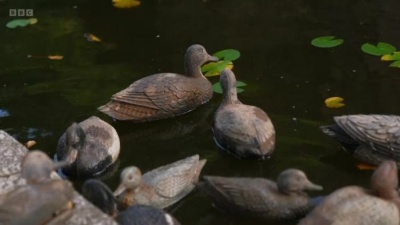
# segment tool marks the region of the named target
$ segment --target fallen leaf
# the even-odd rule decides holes
[[[89,33],[85,33],[84,36],[88,41],[93,42],[101,42],[101,39],[94,35]]]
[[[51,60],[62,60],[64,56],[60,55],[49,55],[47,58]]]
[[[331,108],[340,108],[345,106],[345,104],[341,102],[345,100],[344,99],[340,97],[330,97],[325,100],[326,107]]]
[[[113,0],[113,5],[117,8],[130,8],[139,6],[142,3],[138,0]]]
[[[29,141],[25,143],[26,148],[30,148],[34,146],[35,144],[36,146],[36,141],[32,140],[29,140]]]
[[[378,167],[367,163],[365,163],[361,162],[363,163],[358,163],[357,165],[358,169],[363,170],[374,170]]]

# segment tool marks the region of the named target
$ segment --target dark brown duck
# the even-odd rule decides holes
[[[200,183],[201,188],[213,201],[216,207],[228,213],[236,215],[241,215],[255,217],[267,220],[283,220],[294,219],[303,216],[312,209],[313,203],[304,190],[322,190],[321,186],[311,183],[302,171],[295,169],[287,169],[279,174],[276,182],[262,178],[249,178],[208,176],[204,176],[204,182]]]
[[[273,152],[275,145],[275,132],[273,124],[267,114],[261,109],[255,106],[247,105],[240,102],[237,96],[236,85],[236,78],[232,71],[226,69],[221,72],[220,82],[223,92],[223,99],[215,114],[213,126],[214,138],[218,146],[225,150],[234,154],[241,158],[250,158],[263,159],[269,157]]]
[[[148,76],[136,81],[125,89],[113,95],[110,102],[98,108],[102,112],[117,120],[128,120],[136,122],[140,122],[151,121],[180,115],[188,112],[209,101],[212,97],[213,93],[211,84],[204,76],[201,71],[201,66],[208,61],[216,61],[219,59],[209,55],[203,46],[195,44],[189,47],[186,52],[184,59],[185,75],[173,73],[161,73]]]

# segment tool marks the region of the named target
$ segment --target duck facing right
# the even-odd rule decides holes
[[[231,70],[225,69],[221,72],[220,81],[223,93],[223,99],[215,114],[212,128],[214,135],[214,140],[219,147],[241,158],[250,159],[262,159],[269,158],[273,152],[275,147],[275,129],[268,115],[261,109],[255,106],[247,105],[240,102],[237,96],[236,83],[236,78],[234,74]]]

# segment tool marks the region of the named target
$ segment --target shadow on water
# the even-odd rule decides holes
[[[400,114],[399,70],[387,67],[385,63],[360,51],[361,43],[384,41],[400,47],[399,31],[400,18],[396,11],[400,6],[399,0],[367,1],[330,1],[302,0],[298,1],[214,0],[143,0],[141,7],[125,10],[115,9],[109,0],[41,1],[0,1],[0,23],[4,24],[11,19],[7,14],[8,9],[29,6],[40,21],[36,25],[14,30],[0,27],[0,39],[3,44],[0,48],[0,126],[22,142],[32,139],[37,141],[35,148],[42,149],[53,155],[60,136],[73,121],[81,121],[92,115],[98,116],[115,126],[121,138],[120,164],[115,174],[104,179],[114,189],[119,181],[118,173],[127,165],[138,165],[144,172],[196,153],[208,160],[203,174],[226,176],[260,176],[273,179],[284,169],[294,167],[304,170],[312,181],[324,186],[324,191],[310,194],[314,196],[328,193],[342,186],[352,184],[368,186],[371,171],[360,171],[355,167],[356,161],[340,149],[337,143],[322,134],[318,127],[332,122],[332,116],[344,114],[367,113]],[[97,111],[97,107],[106,103],[112,94],[127,87],[132,82],[144,76],[160,72],[183,72],[183,55],[187,47],[194,43],[203,44],[210,53],[229,48],[239,49],[242,57],[235,62],[234,70],[239,80],[247,82],[246,91],[239,96],[242,102],[259,106],[267,112],[273,121],[277,134],[276,150],[271,159],[264,161],[251,161],[241,160],[218,150],[214,143],[210,127],[213,115],[222,97],[216,93],[210,102],[185,115],[165,120],[141,124],[114,121]],[[214,209],[209,200],[199,192],[194,192],[171,210],[183,224],[266,224],[244,218],[232,218]],[[345,40],[344,45],[331,49],[319,49],[310,45],[311,38],[332,34]],[[324,108],[323,99],[338,95],[345,99],[346,107],[335,110]],[[40,58],[26,58],[27,55],[47,56],[51,54],[64,55],[64,60],[56,61]],[[87,42],[82,36],[86,31],[102,38],[102,43]],[[82,181],[75,181],[78,189]],[[210,79],[214,84],[216,77]]]

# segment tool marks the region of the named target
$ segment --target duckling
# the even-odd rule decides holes
[[[371,191],[369,191],[357,186],[350,186],[339,189],[332,193],[319,205],[310,212],[309,215],[300,221],[299,225],[332,225],[336,224],[345,225],[358,225],[375,224],[396,225],[400,224],[399,209],[400,211],[400,200],[399,195],[396,189],[398,185],[397,168],[396,163],[392,160],[382,162],[378,168],[374,172],[371,178]]]
[[[0,196],[0,224],[24,225],[28,224],[32,225],[55,224],[61,223],[69,218],[72,214],[73,203],[72,202],[74,190],[70,182],[62,180],[50,179],[50,173],[59,166],[65,165],[65,163],[53,163],[49,157],[45,153],[38,151],[30,151],[24,158],[21,165],[22,170],[21,175],[27,181],[27,185],[19,186],[7,193]]]
[[[199,183],[200,188],[210,197],[217,208],[223,211],[237,215],[241,215],[255,217],[267,220],[285,220],[294,219],[303,216],[314,206],[311,200],[304,190],[323,190],[322,186],[311,183],[303,171],[296,169],[287,169],[279,174],[276,182],[262,178],[249,178],[208,176],[204,176],[204,181]]]
[[[82,189],[82,195],[88,200],[105,213],[109,215],[114,218],[121,225],[179,225],[179,222],[173,217],[169,214],[160,209],[145,205],[140,205],[140,204],[128,207],[127,209],[118,213],[116,200],[111,191],[105,184],[98,180],[94,179],[89,179],[83,184]]]
[[[142,175],[139,168],[132,166],[124,169],[121,174],[121,183],[114,193],[121,209],[125,209],[129,206],[137,204],[141,204],[148,205],[162,209],[167,207],[175,203],[187,195],[194,189],[199,178],[200,173],[206,162],[206,160],[199,160],[199,155],[194,155],[165,166],[157,168]]]
[[[264,159],[270,157],[274,150],[275,144],[275,132],[273,124],[267,114],[261,109],[257,107],[243,104],[239,100],[237,96],[236,85],[236,80],[235,76],[231,70],[224,69],[221,74],[220,81],[223,92],[223,99],[215,114],[212,128],[214,135],[214,140],[219,147],[241,158],[249,158]]]
[[[118,158],[120,150],[120,142],[119,137],[115,129],[109,124],[97,117],[93,116],[79,123],[73,123],[59,139],[57,149],[57,159],[66,161],[70,164],[63,168],[62,172],[70,176],[80,176],[87,177],[99,175],[112,165]]]
[[[333,138],[342,144],[345,151],[351,153],[356,159],[375,165],[379,165],[382,161],[390,159],[395,160],[398,166],[400,166],[400,116],[386,115],[346,115],[334,117],[336,124],[321,127],[322,132]]]
[[[136,81],[125,89],[113,95],[110,102],[98,108],[98,110],[117,120],[129,120],[135,122],[141,122],[157,120],[181,115],[190,111],[207,102],[212,98],[213,92],[211,83],[204,76],[201,71],[201,66],[208,61],[218,61],[218,58],[209,55],[203,46],[196,44],[189,47],[186,52],[184,59],[185,75],[173,73],[160,73],[148,76]]]

